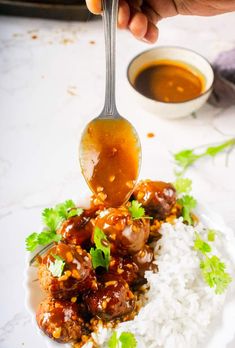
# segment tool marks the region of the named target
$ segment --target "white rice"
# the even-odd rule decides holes
[[[156,263],[158,267],[158,274],[147,270],[146,275],[150,289],[147,295],[148,298],[145,305],[140,311],[133,321],[121,323],[116,329],[118,333],[125,331],[132,332],[136,337],[138,344],[138,348],[191,348],[198,347],[204,338],[208,330],[209,325],[222,308],[225,300],[225,294],[221,295],[216,295],[214,291],[204,281],[201,275],[199,254],[193,249],[195,236],[195,230],[207,241],[207,230],[201,223],[194,227],[183,224],[182,219],[177,219],[174,225],[167,223],[163,224],[160,231],[162,235],[161,239],[156,243],[154,250]],[[224,257],[224,236],[217,232],[215,241],[211,243],[213,254],[219,256],[226,264],[228,272],[231,266],[229,260]],[[93,338],[100,347],[105,347],[110,336],[111,330],[100,327],[97,333],[93,334]],[[89,342],[85,348],[92,346]]]

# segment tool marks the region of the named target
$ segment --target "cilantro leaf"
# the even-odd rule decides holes
[[[214,146],[210,146],[206,148],[205,149],[205,150],[199,153],[197,149],[186,149],[174,154],[173,156],[176,163],[179,167],[181,167],[183,172],[189,167],[193,164],[199,159],[207,156],[214,157],[218,154],[222,152],[226,149],[231,149],[235,147],[235,138],[233,138]]]
[[[177,165],[181,167],[185,170],[186,169],[190,166],[197,160],[201,157],[202,157],[201,155],[197,155],[194,153],[194,149],[185,149],[187,150],[183,150],[175,154],[174,153],[174,158],[176,162]]]
[[[55,208],[58,213],[58,214],[61,218],[66,220],[67,219],[74,216],[80,215],[83,213],[83,209],[79,208],[77,208],[75,204],[72,200],[68,200],[55,206],[57,207]]]
[[[204,281],[212,288],[215,288],[215,294],[221,294],[225,291],[232,279],[229,274],[225,272],[225,264],[221,262],[217,256],[213,255],[210,257],[206,254],[212,251],[211,247],[208,243],[204,242],[198,233],[196,233],[196,238],[194,242],[194,249],[202,253],[203,257],[200,263],[200,267]],[[208,236],[211,231],[214,237],[214,231],[209,229]]]
[[[214,157],[219,153],[225,150],[226,148],[231,147],[235,145],[235,139],[233,138],[227,141],[223,142],[223,143],[216,146],[211,146],[206,149],[205,154],[210,156],[213,157]]]
[[[128,209],[131,214],[133,220],[134,219],[139,219],[143,217],[144,217],[145,211],[144,207],[143,209],[141,202],[140,204],[137,200],[132,200],[131,205]]]
[[[134,334],[133,334],[129,332],[122,332],[118,339],[117,334],[117,333],[118,332],[114,331],[108,342],[108,348],[136,348],[137,346],[137,342],[135,337]]]
[[[196,207],[197,203],[197,202],[193,197],[188,195],[184,195],[181,199],[178,200],[178,202],[182,207],[182,215],[185,222],[188,222],[188,224],[192,225],[193,221],[191,215],[191,211]]]
[[[192,189],[192,182],[191,180],[187,178],[180,177],[175,181],[174,186],[178,194],[189,193]]]
[[[121,347],[124,348],[136,348],[137,346],[137,342],[135,338],[134,334],[133,334],[129,332],[122,332],[119,338],[119,340],[121,343]]]
[[[45,230],[46,231],[42,231],[39,235],[38,233],[38,244],[40,245],[44,245],[48,244],[52,242],[57,242],[61,240],[62,236],[54,232],[52,232]]]
[[[81,208],[74,208],[70,210],[67,214],[67,219],[68,219],[74,216],[79,216],[83,213],[83,209]]]
[[[76,207],[75,203],[71,200],[68,200],[63,203],[56,205],[55,208],[47,208],[43,210],[42,215],[42,219],[44,224],[46,228],[40,233],[35,232],[29,235],[26,239],[26,249],[31,252],[35,250],[38,245],[44,245],[61,240],[62,236],[56,233],[57,230],[62,222],[67,219],[73,216],[82,215],[83,209]]]
[[[145,215],[145,209],[143,208],[141,203],[140,203],[136,200],[132,200],[131,205],[128,209],[131,214],[132,219],[134,220],[142,218],[147,219],[153,219],[152,217],[146,216]]]
[[[208,257],[206,256],[204,260],[201,261],[200,266],[204,280],[211,288],[215,287],[215,293],[218,294],[222,294],[227,288],[229,284],[232,280],[231,276],[226,272],[225,271],[225,264],[221,262],[219,258],[216,256]]]
[[[214,230],[210,229],[208,231],[208,236],[207,234],[208,241],[213,242],[215,241],[216,232]]]
[[[26,238],[26,249],[31,252],[35,250],[38,245],[38,234],[35,232],[31,234]]]
[[[54,277],[61,277],[63,273],[66,262],[58,255],[52,254],[52,255],[55,260],[54,262],[50,262],[50,265],[48,267],[49,270]]]
[[[57,210],[52,208],[46,208],[42,213],[43,224],[44,222],[45,226],[47,226],[49,230],[54,231],[58,228],[59,223],[61,222],[61,218],[59,215]]]
[[[46,245],[52,242],[58,242],[61,238],[62,236],[59,234],[54,233],[56,232],[51,232],[47,230],[40,232],[39,234],[35,232],[30,235],[26,238],[26,249],[31,252],[32,252],[40,245]]]
[[[207,243],[203,241],[198,233],[196,233],[196,238],[194,242],[194,249],[201,252],[202,254],[206,254],[207,252],[211,252],[211,246]]]
[[[118,342],[117,333],[118,332],[114,331],[110,338],[108,342],[108,348],[118,348]]]
[[[106,268],[107,266],[104,254],[103,254],[102,250],[98,249],[91,248],[90,251],[90,252],[92,259],[92,265],[95,270],[98,267],[102,267]]]
[[[94,241],[96,248],[97,249],[91,248],[90,253],[92,258],[92,262],[93,268],[97,268],[99,266],[105,267],[108,271],[110,259],[110,245],[108,240],[105,234],[102,230],[97,227],[95,227],[94,234]]]

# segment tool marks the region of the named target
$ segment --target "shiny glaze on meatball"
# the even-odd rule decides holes
[[[153,250],[150,246],[146,245],[145,244],[144,248],[137,253],[133,255],[133,262],[138,266],[139,272],[139,276],[144,277],[144,275],[145,271],[150,270],[156,271],[156,267],[153,263],[154,259],[154,255]]]
[[[84,296],[84,299],[89,311],[92,315],[102,319],[106,321],[121,317],[133,311],[135,306],[135,301],[134,296],[127,283],[125,280],[112,274],[106,273],[100,280],[99,286],[97,291],[88,294]]]
[[[48,298],[40,303],[36,315],[36,319],[39,327],[46,335],[60,343],[66,343],[75,341],[81,339],[84,322],[82,318],[79,314],[79,309],[78,304],[67,301],[61,300],[57,300],[52,298]]]
[[[122,207],[118,208],[110,208],[103,211],[99,214],[95,220],[95,225],[101,229],[105,233],[109,240],[111,244],[111,251],[113,254],[118,253],[116,254],[124,255],[133,254],[141,250],[147,241],[149,236],[149,219],[144,219],[132,220],[130,213],[126,207]]]
[[[41,288],[51,296],[58,298],[62,298],[67,299],[77,295],[80,292],[82,292],[88,289],[97,289],[96,278],[92,266],[90,254],[89,254],[79,246],[67,245],[63,243],[60,243],[52,247],[42,259],[38,271]],[[53,275],[49,269],[51,263],[55,263],[55,255],[59,256],[65,261],[65,265],[63,273],[60,277],[53,276]]]
[[[92,233],[93,227],[93,223],[92,225],[91,219],[95,217],[96,212],[98,209],[98,207],[93,207],[92,209],[88,209],[83,211],[83,213],[79,216],[75,216],[68,219],[63,222],[57,233],[62,235],[63,242],[70,244],[85,246],[89,244]]]
[[[123,279],[129,284],[133,284],[136,279],[137,279],[138,275],[139,269],[136,263],[133,261],[131,257],[130,257],[113,256],[110,262],[109,269],[109,273],[120,276]]]
[[[170,213],[173,207],[176,202],[176,191],[171,183],[167,183],[160,181],[153,181],[147,180],[145,181],[141,181],[136,187],[133,193],[133,198],[139,201],[145,209],[147,215],[155,217],[161,220],[165,219]]]

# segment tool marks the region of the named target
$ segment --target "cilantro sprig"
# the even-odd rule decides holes
[[[231,276],[225,271],[226,267],[224,263],[215,255],[209,256],[208,255],[212,250],[211,246],[206,242],[202,239],[198,233],[196,233],[196,237],[194,243],[194,249],[201,253],[201,258],[200,267],[204,281],[212,288],[215,288],[215,294],[221,294],[225,291],[232,280]],[[210,231],[213,231],[209,229],[208,236]]]
[[[61,235],[56,233],[57,229],[59,228],[61,223],[65,220],[73,216],[81,215],[83,211],[81,208],[77,208],[75,204],[72,200],[68,200],[63,203],[58,204],[53,208],[47,208],[43,210],[42,215],[42,220],[45,227],[41,233],[32,232],[26,239],[26,249],[31,252],[35,250],[39,245],[43,246],[48,244],[52,242],[58,242],[62,237]]]
[[[213,157],[227,149],[232,150],[235,146],[235,138],[233,138],[214,146],[210,146],[206,147],[206,145],[204,150],[199,152],[197,148],[191,149],[186,149],[174,154],[174,159],[176,163],[181,169],[181,174],[185,172],[189,167],[195,163],[195,162],[204,157]]]
[[[108,270],[110,261],[110,244],[105,234],[102,230],[97,227],[95,227],[94,234],[94,241],[96,248],[91,248],[90,250],[90,254],[92,258],[92,265],[95,270],[98,267],[103,267],[107,269],[105,270]]]
[[[192,188],[192,180],[191,180],[188,178],[184,178],[180,176],[181,177],[178,177],[174,183],[174,186],[176,190],[178,195],[183,194],[185,194],[191,192]]]
[[[114,331],[108,342],[108,348],[136,348],[137,346],[137,342],[135,337],[133,333],[127,332],[122,332],[118,338],[117,333],[118,332]]]
[[[192,182],[190,179],[179,176],[176,180],[174,184],[175,187],[177,192],[178,198],[177,202],[181,205],[182,209],[182,216],[184,220],[184,222],[186,222],[190,225],[194,224],[193,223],[192,214],[192,210],[196,207],[197,203],[196,199],[191,195],[189,195],[192,189]]]
[[[212,256],[210,257],[206,256],[204,260],[201,261],[200,266],[204,280],[211,288],[215,287],[215,293],[217,294],[221,294],[225,291],[232,280],[231,276],[225,271],[226,266],[225,265],[217,256]]]
[[[207,237],[209,242],[211,242],[215,241],[216,235],[216,231],[212,229],[209,229],[208,232]]]
[[[54,277],[61,277],[63,273],[66,263],[63,258],[62,259],[59,255],[51,254],[55,260],[54,262],[50,262],[49,266],[48,267],[49,270]]]
[[[197,206],[197,202],[195,198],[193,196],[189,195],[184,195],[182,198],[178,199],[178,203],[182,206],[182,216],[184,220],[184,222],[186,222],[190,225],[194,224],[193,223],[192,214],[192,210]]]
[[[83,209],[76,207],[75,203],[71,200],[68,200],[63,203],[56,205],[56,209],[60,218],[67,220],[68,219],[74,216],[79,216],[83,213]]]
[[[197,251],[199,251],[204,254],[208,252],[212,252],[210,251],[212,250],[210,245],[201,239],[200,235],[197,232],[195,233],[196,237],[194,241],[194,249]]]
[[[136,200],[132,200],[131,205],[128,209],[131,214],[132,219],[135,220],[142,218],[148,219],[152,219],[152,217],[146,216],[145,215],[145,209],[143,208],[141,203],[140,203]]]

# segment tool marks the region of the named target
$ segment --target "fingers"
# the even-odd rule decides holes
[[[158,29],[153,23],[149,22],[148,21],[148,26],[147,31],[144,37],[144,41],[147,41],[149,43],[155,43],[157,41],[158,37]]]
[[[129,28],[132,33],[136,38],[141,40],[144,39],[145,36],[147,32],[148,26],[148,22],[147,18],[144,14],[140,12],[135,12],[137,13],[133,14],[130,20],[129,24]]]
[[[161,20],[161,16],[152,9],[154,8],[152,8],[146,3],[144,3],[142,7],[141,6],[142,11],[146,16],[148,18],[148,22],[149,21],[153,24],[157,24],[157,22]]]
[[[129,2],[125,0],[119,0],[118,23],[118,27],[122,29],[128,28],[137,39],[142,40],[153,43],[157,40],[158,34],[158,30],[155,25],[161,18],[151,7],[146,4],[142,5],[142,0],[128,0]],[[101,0],[86,0],[87,6],[90,11],[95,14],[100,14],[102,11],[102,4]]]
[[[125,29],[129,26],[128,25],[130,18],[130,8],[126,1],[122,0],[120,0],[119,3],[118,20],[118,27],[121,29]]]
[[[90,11],[91,12],[95,14],[100,14],[102,10],[102,7],[101,0],[86,0],[86,2],[87,6]]]

